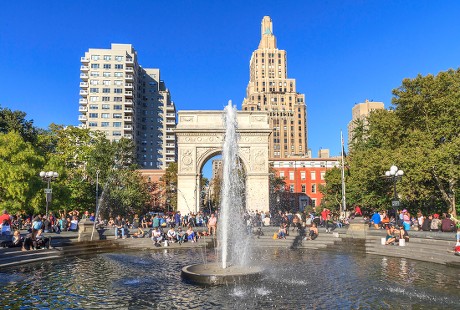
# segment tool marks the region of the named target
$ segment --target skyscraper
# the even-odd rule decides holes
[[[168,164],[176,160],[176,144],[174,130],[176,123],[176,111],[169,92],[164,83],[160,78],[160,69],[143,68],[138,64],[137,53],[131,44],[112,44],[110,49],[89,49],[81,59],[79,113],[80,127],[104,132],[109,140],[117,141],[122,137],[135,140],[137,161],[143,169],[165,169]]]
[[[353,137],[353,132],[356,127],[356,121],[361,119],[365,121],[365,125],[367,125],[366,118],[371,112],[375,110],[384,109],[384,102],[378,102],[370,101],[366,98],[365,102],[356,104],[352,109],[352,119],[348,125],[348,142],[349,148]]]
[[[250,77],[246,92],[246,96],[242,105],[244,111],[268,111],[270,126],[273,130],[269,146],[269,157],[273,159],[303,157],[307,154],[307,127],[305,95],[297,92],[295,79],[288,79],[287,74],[287,58],[285,50],[279,50],[276,45],[276,39],[273,33],[272,19],[268,16],[264,16],[261,25],[261,38],[258,49],[253,52],[250,61]]]

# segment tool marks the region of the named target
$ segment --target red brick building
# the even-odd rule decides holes
[[[336,167],[340,167],[340,158],[336,157],[330,158],[316,158],[296,159],[275,161],[271,161],[273,167],[276,172],[276,176],[283,177],[286,184],[285,189],[274,194],[275,204],[279,204],[280,209],[288,209],[292,211],[304,210],[307,205],[316,206],[320,205],[322,197],[319,187],[325,184],[325,174],[327,170]]]

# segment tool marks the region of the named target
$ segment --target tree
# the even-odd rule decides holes
[[[24,141],[36,144],[38,131],[33,125],[33,121],[25,119],[27,113],[20,111],[12,111],[7,108],[0,108],[0,133],[8,133],[14,131],[20,134]]]
[[[44,197],[42,190],[42,182],[38,175],[44,161],[42,156],[38,154],[30,142],[26,142],[18,132],[14,131],[10,131],[7,133],[0,133],[0,206],[7,209],[11,212],[23,210],[28,212],[35,211],[36,213],[45,211],[40,202],[40,194]]]
[[[177,163],[170,163],[165,172],[164,176],[160,178],[163,188],[162,195],[164,199],[164,205],[168,203],[172,210],[177,210],[177,197],[179,189],[178,188],[177,176],[178,168]]]

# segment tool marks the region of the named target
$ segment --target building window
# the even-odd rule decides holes
[[[108,104],[102,104],[102,109],[106,109],[104,110],[110,109],[110,105]]]
[[[111,60],[111,56],[109,55],[104,55],[103,58],[105,60]]]
[[[101,122],[101,127],[109,127],[109,122]]]
[[[115,69],[123,69],[123,65],[121,64],[115,64]]]
[[[98,118],[98,113],[89,113],[89,118]]]
[[[320,176],[321,180],[325,180],[325,172],[321,172]]]
[[[279,174],[280,179],[281,178],[284,178],[285,177],[284,172],[285,171],[281,171]]]
[[[111,75],[111,73],[109,72],[103,72],[103,77],[110,77]]]
[[[316,184],[312,184],[311,187],[311,191],[312,193],[316,193]]]
[[[98,55],[92,55],[91,58],[91,60],[99,60],[100,58],[100,56]]]
[[[122,102],[122,97],[114,97],[114,101],[117,102]]]
[[[122,105],[114,105],[113,108],[115,110],[122,110]]]
[[[294,184],[291,184],[289,187],[289,189],[290,193],[294,193]]]
[[[90,88],[90,93],[99,93],[99,88]]]
[[[119,86],[123,85],[123,81],[121,80],[115,80],[114,83],[115,85]]]
[[[97,110],[98,109],[98,105],[96,104],[90,104],[89,107],[90,110]]]
[[[105,69],[111,69],[111,64],[104,64],[103,67]]]
[[[301,173],[301,180],[305,180],[306,178],[306,174],[303,170]]]
[[[316,173],[315,172],[311,172],[311,180],[316,180]]]
[[[93,85],[98,85],[99,83],[99,81],[97,80],[90,80],[90,84]]]
[[[289,172],[289,178],[290,180],[294,180],[294,172]]]
[[[307,185],[303,184],[301,186],[301,191],[302,193],[306,193],[306,186]]]
[[[315,207],[316,205],[316,199],[313,198],[312,201],[312,207]]]
[[[91,64],[91,69],[99,69],[99,64]]]
[[[113,131],[113,136],[121,136],[121,131]]]
[[[89,127],[97,127],[98,125],[98,123],[96,122],[89,122],[88,125],[89,123]]]
[[[103,88],[103,93],[110,93],[110,88]]]
[[[121,122],[113,122],[113,127],[121,127]]]
[[[115,56],[115,60],[118,61],[123,61],[123,56]]]
[[[114,119],[121,119],[122,118],[122,114],[120,113],[114,113],[113,116]]]
[[[101,118],[109,118],[109,113],[102,113],[101,116]]]
[[[115,88],[114,91],[114,93],[122,93],[123,91],[123,90],[119,88]]]
[[[103,103],[104,102],[110,101],[110,97],[104,96],[102,98]]]
[[[114,75],[116,77],[123,77],[123,73],[121,72],[115,72]]]
[[[90,101],[93,102],[98,101],[98,96],[90,96]]]

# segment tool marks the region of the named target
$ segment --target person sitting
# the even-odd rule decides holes
[[[427,216],[429,217],[424,217],[423,220],[421,227],[421,230],[424,231],[430,231],[431,223],[433,218],[432,215]]]
[[[0,235],[5,236],[9,236],[11,233],[11,227],[10,222],[7,221],[9,220],[4,219],[0,226],[0,231],[1,231]]]
[[[394,245],[394,244],[396,240],[396,236],[398,232],[395,230],[394,226],[390,225],[387,225],[386,232],[387,232],[386,239],[386,240],[385,244],[388,245]]]
[[[15,230],[12,237],[11,244],[7,247],[21,247],[23,242],[23,238],[21,237],[20,232],[19,230]]]
[[[197,236],[195,232],[194,233],[193,229],[191,225],[189,225],[187,230],[186,233],[188,241],[195,242],[197,241]]]
[[[176,238],[179,244],[181,244],[186,241],[186,233],[181,229],[183,228],[179,227],[177,232],[176,234]]]
[[[456,229],[455,224],[451,219],[451,215],[449,214],[447,214],[445,218],[441,221],[441,231],[444,232],[454,232]]]
[[[163,234],[159,227],[157,227],[153,230],[152,234],[151,239],[154,243],[155,246],[161,246],[161,242],[163,239]]]
[[[279,230],[277,234],[277,238],[280,239],[286,239],[286,226],[283,224],[281,224]]]
[[[142,229],[141,227],[137,227],[137,231],[133,233],[134,234],[130,237],[133,238],[144,238],[145,234],[145,233]]]
[[[405,239],[404,240],[406,241],[404,242],[409,242],[409,235],[407,231],[402,224],[399,228],[398,236],[397,240]]]
[[[372,223],[373,223],[375,229],[380,229],[381,218],[379,212],[377,211],[376,210],[372,217],[370,221]]]
[[[122,238],[124,239],[126,238],[125,233],[125,222],[121,217],[121,215],[118,215],[114,222],[115,228],[115,239],[118,239],[119,237],[119,231],[121,231]]]
[[[38,249],[43,248],[50,248],[50,240],[49,238],[44,236],[43,234],[43,230],[41,228],[34,237],[36,238],[32,239],[33,244],[33,248]]]
[[[434,214],[433,217],[431,224],[431,231],[433,231],[437,232],[441,226],[441,220],[439,218],[439,214]]]
[[[77,216],[73,216],[71,222],[70,220],[70,224],[69,231],[74,231],[74,232],[78,231],[78,220]]]
[[[176,240],[177,236],[177,234],[174,227],[172,227],[168,230],[167,234],[167,238],[169,242],[173,242],[173,244]]]
[[[310,227],[308,236],[303,240],[314,240],[319,236],[319,232],[317,226],[317,224],[313,222],[311,227]]]

